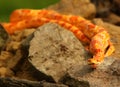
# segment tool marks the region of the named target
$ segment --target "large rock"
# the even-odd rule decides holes
[[[43,81],[39,82],[35,81],[31,81],[27,80],[19,79],[5,78],[0,78],[0,87],[69,87],[61,84],[50,83]]]
[[[66,0],[59,0],[61,1],[56,4],[49,7],[48,8],[48,9],[52,9],[64,14],[71,14],[78,15],[82,16],[86,18],[93,18],[94,17],[96,13],[96,9],[94,5],[89,1],[91,0],[68,0],[70,1]]]
[[[30,43],[29,52],[29,56],[30,60],[29,60],[33,65],[35,67],[41,72],[42,72],[49,76],[52,76],[55,81],[57,82],[66,74],[67,70],[71,68],[72,66],[77,65],[85,66],[87,63],[87,62],[84,56],[85,56],[85,51],[79,40],[78,40],[72,32],[65,29],[61,27],[56,24],[50,23],[47,24],[37,29],[38,30],[34,32],[34,36],[31,40]]]

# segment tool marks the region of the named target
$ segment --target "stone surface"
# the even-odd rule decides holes
[[[111,3],[113,3],[111,1],[113,0],[91,0],[91,1],[96,7],[96,13],[98,17],[107,17],[110,13],[110,11],[112,7]]]
[[[120,70],[119,66],[120,68],[119,62],[120,64],[120,60],[116,60],[110,65],[106,67],[108,68],[98,68],[95,70],[90,69],[90,67],[84,67],[84,68],[80,66],[76,66],[72,67],[69,71],[68,69],[68,72],[60,81],[65,84],[72,87],[119,87],[120,85],[119,80],[120,82]],[[106,59],[108,60],[111,58]],[[111,59],[113,59],[112,57]]]
[[[34,32],[34,36],[30,42],[29,52],[29,56],[30,60],[29,60],[33,65],[35,67],[40,71],[48,75],[53,77],[53,79],[57,82],[65,75],[68,69],[75,65],[79,65],[83,66],[87,64],[87,62],[84,56],[85,56],[85,51],[79,40],[75,37],[73,33],[61,27],[56,24],[49,23],[45,25],[37,29],[38,30]]]
[[[113,5],[112,10],[117,14],[120,16],[120,0],[113,0]]]
[[[2,50],[3,50],[7,40],[9,36],[1,24],[0,25],[0,54]]]
[[[70,1],[66,0],[59,0],[61,1],[56,4],[49,7],[48,8],[48,9],[52,9],[64,14],[71,14],[78,15],[82,16],[86,18],[93,18],[94,17],[96,13],[96,9],[94,5],[89,1],[91,0],[68,0]]]
[[[11,77],[15,75],[15,72],[13,68],[17,66],[17,63],[18,65],[20,61],[23,57],[24,59],[27,54],[24,54],[27,52],[23,52],[23,49],[21,47],[22,40],[23,40],[32,32],[33,32],[32,28],[31,30],[27,31],[29,30],[26,30],[22,32],[18,31],[20,32],[16,32],[8,38],[7,37],[6,44],[4,42],[5,48],[4,46],[4,50],[1,51],[0,58],[0,76],[3,77]],[[3,34],[3,32],[0,32],[1,33]]]
[[[120,0],[91,0],[91,1],[96,7],[96,16],[97,18],[101,18],[105,21],[113,24],[118,25],[120,26],[120,16],[119,18],[120,14],[120,8],[119,10],[120,6]]]
[[[0,87],[69,87],[62,84],[49,83],[44,81],[39,82],[37,81],[32,81],[20,79],[16,79],[6,78],[0,78]]]
[[[112,24],[119,25],[120,27],[120,17],[117,15],[113,13],[110,14],[106,17],[102,19],[106,22],[108,22]]]

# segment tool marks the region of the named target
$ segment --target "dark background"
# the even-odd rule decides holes
[[[49,5],[57,3],[59,0],[0,0],[0,22],[7,21],[9,20],[9,16],[12,11],[16,9],[24,8],[39,9],[49,6]]]

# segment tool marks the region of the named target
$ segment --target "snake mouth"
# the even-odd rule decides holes
[[[96,64],[97,63],[87,63],[94,69],[96,69],[100,63]]]
[[[94,69],[96,69],[98,65],[94,64],[90,64],[90,66]]]
[[[98,65],[100,65],[101,62],[94,59],[88,59],[88,63],[92,68],[96,69]]]

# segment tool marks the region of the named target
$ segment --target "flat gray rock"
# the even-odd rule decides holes
[[[56,24],[52,23],[48,23],[38,28],[37,31],[34,32],[34,36],[30,42],[29,53],[30,60],[29,60],[33,65],[35,67],[40,71],[48,75],[53,77],[56,82],[58,82],[60,78],[66,74],[67,70],[71,68],[71,67],[75,65],[79,65],[83,66],[87,64],[87,60],[86,62],[84,55],[85,57],[85,52],[84,48],[81,44],[81,43],[75,36],[72,32],[65,29],[61,27]]]

